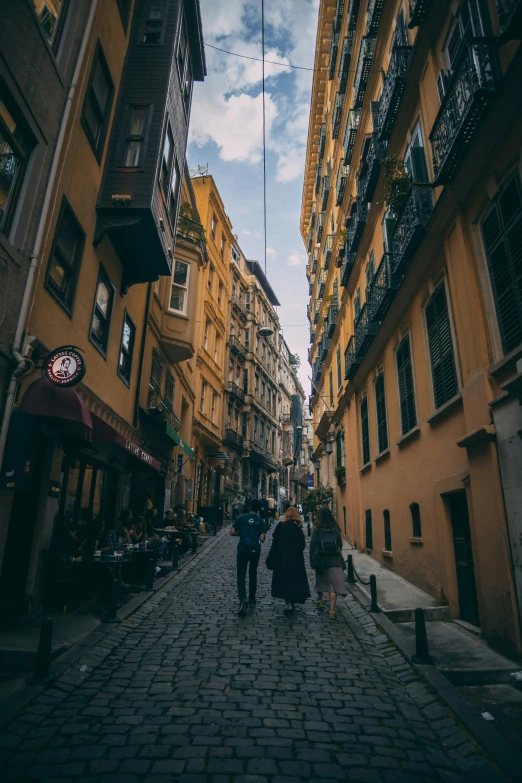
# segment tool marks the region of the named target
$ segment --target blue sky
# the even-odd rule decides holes
[[[263,207],[261,63],[230,56],[206,47],[208,74],[204,83],[195,85],[191,119],[190,141],[187,155],[190,167],[207,164],[217,184],[240,244],[247,257],[263,261]],[[308,287],[305,275],[306,255],[299,229],[300,212],[312,78],[313,73],[266,64],[267,176],[268,276],[282,305],[279,309],[280,320],[290,349],[301,356],[301,380],[309,391],[307,354],[309,339],[306,311]],[[266,59],[313,68],[316,31],[319,0],[265,0],[265,39]],[[205,42],[238,53],[260,58],[261,51],[261,0],[200,0]]]

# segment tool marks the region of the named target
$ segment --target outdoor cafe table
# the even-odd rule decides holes
[[[183,530],[181,531],[176,529],[162,528],[155,528],[157,533],[168,534],[179,534],[184,532],[188,532],[190,534],[192,542],[192,553],[195,553],[197,549],[198,537],[198,533],[193,531],[187,530]]]

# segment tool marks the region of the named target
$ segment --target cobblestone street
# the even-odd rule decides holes
[[[331,621],[310,601],[290,619],[282,615],[283,604],[270,598],[270,576],[261,557],[258,607],[244,619],[238,619],[235,580],[235,541],[225,533],[210,543],[206,550],[126,621],[117,626],[50,689],[35,690],[35,698],[19,716],[4,728],[1,738],[3,780],[51,780],[108,783],[300,783],[323,780],[382,782],[488,780],[503,780],[443,706],[352,597],[340,600],[337,622]]]

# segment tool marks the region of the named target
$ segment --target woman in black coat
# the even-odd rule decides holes
[[[274,531],[271,548],[267,560],[267,567],[273,569],[272,588],[272,597],[284,599],[286,603],[285,614],[293,613],[295,603],[303,603],[310,597],[310,593],[304,560],[305,538],[302,528],[302,521],[296,508],[291,506],[286,512],[281,522],[280,521]]]

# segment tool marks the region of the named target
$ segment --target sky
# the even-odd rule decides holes
[[[214,178],[242,249],[247,257],[264,263],[263,220],[262,64],[223,53],[206,46],[207,74],[204,83],[195,83],[190,125],[189,145],[187,155],[190,168],[205,165]],[[267,275],[281,304],[278,311],[285,338],[291,351],[299,354],[301,361],[300,377],[306,393],[310,390],[308,358],[309,329],[306,313],[308,285],[305,273],[307,258],[299,228],[312,79],[312,71],[292,69],[266,63],[267,217]],[[265,0],[265,59],[313,69],[319,0]],[[200,0],[205,43],[251,57],[261,57],[261,0]]]

